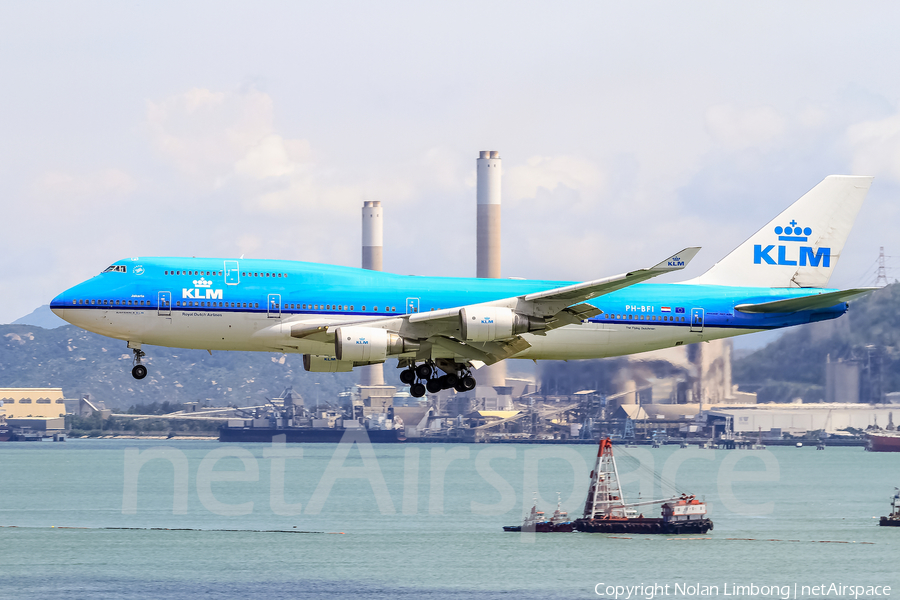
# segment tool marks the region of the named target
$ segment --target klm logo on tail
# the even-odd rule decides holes
[[[830,267],[831,249],[826,247],[814,248],[810,246],[801,245],[797,251],[788,251],[798,247],[778,244],[776,249],[775,243],[764,247],[760,244],[754,244],[754,264],[760,264],[792,266]],[[803,228],[798,226],[796,221],[792,220],[789,226],[783,228],[779,226],[775,227],[774,231],[778,236],[778,240],[784,242],[807,242],[813,230],[809,227]],[[776,251],[776,257],[771,256],[772,251]]]

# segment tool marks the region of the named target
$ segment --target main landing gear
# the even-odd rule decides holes
[[[146,355],[139,347],[132,347],[129,342],[129,346],[132,350],[134,355],[132,373],[133,377],[138,380],[145,378],[148,372],[147,368],[141,363],[141,359]]]
[[[403,383],[410,385],[410,394],[414,397],[419,398],[424,396],[426,392],[435,393],[447,389],[454,389],[458,392],[463,392],[475,389],[476,381],[468,368],[458,369],[456,373],[448,373],[438,376],[438,370],[432,361],[428,361],[422,364],[411,366],[400,372],[400,378]]]

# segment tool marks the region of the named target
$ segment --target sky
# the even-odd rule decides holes
[[[879,249],[898,255],[900,171],[900,4],[893,2],[452,2],[6,2],[0,4],[0,323],[12,322],[122,257],[187,256],[278,258],[360,266],[361,203],[380,199],[385,215],[384,270],[417,275],[473,276],[475,271],[475,160],[480,150],[498,150],[502,159],[503,276],[574,281],[594,279],[653,264],[686,246],[703,246],[700,255],[675,281],[699,275],[830,173],[876,176],[830,284],[836,288],[873,284]]]

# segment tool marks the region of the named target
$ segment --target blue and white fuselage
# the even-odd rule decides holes
[[[471,305],[569,286],[578,282],[402,276],[353,268],[290,261],[175,258],[132,258],[116,262],[107,271],[58,295],[50,306],[56,314],[75,325],[106,336],[140,344],[214,350],[277,351],[327,356],[334,354],[333,343],[300,338],[279,340],[270,332],[275,324],[332,323],[378,321],[385,318]],[[567,325],[543,335],[522,334],[531,345],[514,358],[563,360],[617,356],[835,318],[847,311],[846,301],[821,309],[782,313],[742,313],[734,306],[816,295],[830,290],[792,288],[756,288],[708,285],[639,283],[594,299],[590,303],[603,312],[574,325]],[[434,357],[451,353],[436,351]],[[225,265],[235,267],[230,274]]]
[[[141,362],[143,344],[196,349],[289,352],[304,354],[304,366],[311,371],[338,371],[397,358],[414,396],[424,395],[427,381],[431,390],[452,387],[462,391],[475,386],[470,368],[510,358],[564,360],[609,357],[653,350],[835,318],[847,311],[848,302],[872,289],[837,290],[825,289],[872,179],[868,177],[829,176],[700,277],[687,282],[666,284],[644,283],[655,276],[683,269],[700,249],[688,247],[651,267],[584,282],[448,278],[405,276],[353,268],[282,260],[187,258],[131,258],[116,262],[101,274],[66,291],[53,300],[50,307],[60,317],[87,330],[128,342],[135,354],[134,377],[141,379],[148,372]]]

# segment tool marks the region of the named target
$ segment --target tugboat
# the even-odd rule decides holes
[[[900,488],[895,488],[896,492],[892,499],[891,507],[892,511],[890,515],[881,517],[879,525],[882,526],[891,526],[900,527]]]
[[[537,502],[535,493],[535,501],[530,513],[525,519],[522,526],[503,526],[504,532],[570,532],[574,531],[574,524],[569,520],[567,512],[561,510],[561,502],[559,492],[558,493],[558,503],[555,511],[549,520],[545,520],[545,513],[542,511],[538,511],[536,506]]]
[[[585,504],[583,517],[574,521],[574,528],[580,532],[660,534],[678,534],[682,533],[703,534],[713,529],[713,522],[705,516],[707,512],[705,503],[696,499],[693,495],[682,494],[672,498],[627,504],[623,499],[610,438],[601,439],[594,469],[591,473],[591,481]],[[634,507],[662,503],[662,516],[658,518],[646,517],[641,514],[634,516]]]

